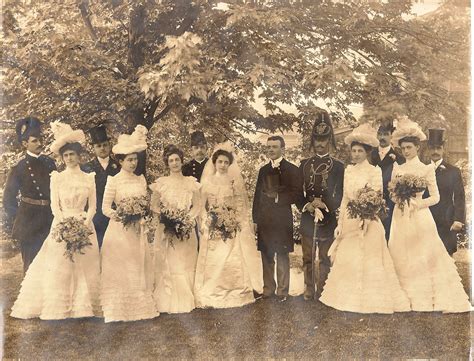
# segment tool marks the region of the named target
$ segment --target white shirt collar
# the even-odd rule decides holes
[[[109,156],[105,158],[97,157],[97,158],[100,164],[104,170],[107,168],[109,163],[110,158]]]
[[[270,160],[270,162],[272,167],[275,168],[279,167],[281,162],[283,159],[283,157],[279,157],[278,159],[274,160]]]
[[[316,154],[316,157],[322,158],[325,157],[329,155],[329,153],[327,153],[323,155]]]
[[[381,159],[383,159],[386,155],[391,149],[391,146],[390,145],[386,147],[380,147],[379,145],[378,150],[379,154]]]
[[[443,158],[441,158],[441,159],[435,162],[433,161],[430,162],[435,165],[435,168],[438,168],[441,164],[443,162]]]
[[[406,162],[404,163],[409,164],[414,164],[421,163],[421,161],[420,161],[418,156],[415,156],[415,157],[409,160],[410,159],[406,159]]]
[[[200,161],[196,159],[194,159],[197,163],[201,164],[206,160],[206,156],[204,159]]]
[[[41,154],[35,154],[27,150],[26,153],[30,156],[35,158],[39,158]]]

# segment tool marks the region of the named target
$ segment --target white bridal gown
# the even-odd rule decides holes
[[[104,238],[101,252],[102,254],[101,301],[105,322],[118,321],[130,321],[154,318],[159,315],[152,296],[152,261],[144,226],[138,224],[127,227],[113,219],[115,212],[112,208],[112,204],[128,197],[141,196],[147,195],[147,185],[144,176],[140,176],[121,170],[115,177],[108,177],[105,189],[102,209],[104,214],[111,218]]]
[[[350,219],[347,213],[347,203],[356,196],[358,190],[369,184],[373,189],[382,191],[382,174],[380,168],[372,166],[367,160],[360,164],[347,166],[344,176],[343,198],[340,210],[341,214],[339,224],[342,229],[342,235],[335,240],[329,252],[334,263],[333,264],[320,299],[321,302],[338,310],[362,313],[380,313],[389,314],[395,312],[410,311],[410,305],[405,292],[401,289],[387,245],[385,237],[385,230],[380,220],[369,221],[365,235],[359,225],[361,219]]]
[[[65,244],[57,242],[50,234],[45,241],[40,251],[29,268],[22,283],[20,293],[12,309],[11,316],[24,319],[39,317],[46,320],[89,317],[100,315],[99,299],[99,285],[100,263],[98,244],[95,232],[90,222],[93,233],[88,240],[93,244],[83,250],[84,254],[74,254],[73,258],[74,262],[65,256]],[[51,230],[65,217],[77,217],[81,219],[85,216],[91,221],[96,208],[96,194],[94,173],[89,174],[82,172],[79,167],[73,169],[68,168],[61,173],[51,172],[51,206],[54,217]],[[86,204],[89,210],[86,216],[85,212]]]
[[[195,307],[193,288],[197,256],[197,238],[195,226],[192,231],[189,239],[181,240],[164,232],[164,225],[160,223],[154,238],[155,250],[155,282],[154,295],[158,311],[166,313],[184,313],[192,311]],[[180,177],[166,176],[160,178],[149,187],[153,190],[152,208],[158,215],[160,210],[160,201],[167,207],[186,211],[193,220],[200,214],[200,200],[199,191],[200,185],[194,177]]]
[[[447,252],[439,236],[429,207],[439,202],[439,194],[437,186],[434,165],[425,165],[416,157],[401,165],[394,164],[392,179],[395,179],[398,174],[411,174],[424,177],[428,184],[429,198],[422,199],[423,192],[417,193],[416,200],[419,209],[410,214],[410,207],[405,207],[404,213],[396,205],[394,210],[389,243],[389,247],[401,285],[409,297],[412,311],[441,311],[446,313],[457,312],[465,312],[471,309],[467,294],[464,290],[454,261]]]
[[[234,184],[228,176],[215,174],[203,181],[202,192],[204,201],[208,200],[208,195],[213,195],[217,203],[232,204],[237,207],[237,214],[241,224],[241,231],[237,233],[235,237],[225,241],[220,237],[209,239],[209,230],[204,226],[204,233],[201,240],[196,273],[195,294],[197,307],[206,308],[204,307],[223,308],[238,307],[255,301],[253,290],[261,292],[263,280],[261,258],[256,246],[255,237],[250,225],[248,209],[244,206],[246,193],[243,185]],[[204,214],[202,223],[205,225],[207,214]]]

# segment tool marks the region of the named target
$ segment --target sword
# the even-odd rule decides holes
[[[314,214],[314,225],[312,243],[312,280],[313,296],[313,300],[316,296],[315,267],[315,256],[317,237],[318,222],[320,218],[318,214],[319,208],[316,208]]]

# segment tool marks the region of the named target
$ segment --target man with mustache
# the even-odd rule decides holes
[[[396,128],[393,125],[393,117],[386,117],[378,120],[379,126],[377,133],[377,137],[379,141],[379,147],[374,149],[373,150],[370,157],[370,163],[381,168],[383,181],[383,195],[387,208],[388,208],[387,217],[381,220],[385,230],[385,236],[388,242],[390,234],[392,216],[395,205],[391,199],[388,189],[388,185],[391,179],[393,167],[395,162],[401,164],[405,162],[405,159],[398,153],[394,149],[391,144],[392,134]]]
[[[428,149],[432,163],[436,168],[436,179],[440,196],[440,201],[435,205],[430,207],[431,212],[435,221],[437,227],[438,233],[450,255],[454,254],[457,249],[457,238],[456,234],[462,230],[465,220],[465,194],[460,169],[446,162],[443,158],[445,149],[444,148],[445,142],[444,137],[444,129],[429,129]]]
[[[303,182],[303,189],[296,204],[302,212],[300,229],[302,241],[304,277],[305,287],[304,296],[305,300],[319,299],[329,273],[331,264],[328,252],[334,240],[334,232],[337,225],[336,212],[342,200],[343,192],[344,164],[339,160],[329,155],[330,144],[336,147],[333,130],[329,115],[326,111],[322,110],[316,117],[311,136],[311,149],[316,153],[313,157],[302,160],[299,170],[300,178]],[[318,250],[318,267],[317,272],[314,268],[316,245]],[[315,280],[317,273],[317,293],[315,295]],[[315,230],[315,219],[317,224]]]
[[[53,218],[50,203],[50,173],[57,169],[53,159],[41,154],[43,148],[41,134],[41,122],[32,116],[19,121],[16,126],[16,130],[18,141],[26,150],[26,155],[11,170],[8,175],[3,195],[3,204],[7,218],[7,223],[12,226],[12,237],[20,242],[20,246],[25,273],[41,248],[49,232]]]
[[[202,131],[196,131],[191,134],[191,146],[193,158],[192,160],[184,165],[182,170],[184,176],[192,176],[196,178],[200,182],[201,178],[205,165],[208,160],[207,154],[208,150],[206,139]]]

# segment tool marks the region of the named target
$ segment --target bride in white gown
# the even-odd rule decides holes
[[[423,192],[419,192],[402,211],[398,204],[395,208],[391,226],[389,247],[401,285],[409,297],[412,311],[441,311],[445,313],[464,312],[470,311],[471,307],[467,295],[464,290],[453,259],[448,254],[437,232],[436,226],[429,208],[439,202],[439,194],[436,181],[435,169],[432,164],[426,165],[419,160],[418,153],[420,142],[426,139],[425,135],[417,124],[404,117],[398,123],[392,139],[393,144],[400,147],[407,161],[401,166],[394,165],[392,180],[396,179],[398,175],[410,174],[425,178],[428,184],[429,198],[422,199]]]
[[[52,231],[60,221],[67,217],[73,217],[83,220],[93,234],[88,238],[91,245],[83,249],[83,254],[73,253],[73,262],[65,256],[65,244],[57,242],[51,231],[38,254],[29,268],[22,283],[20,293],[12,309],[11,317],[26,319],[38,317],[47,320],[100,316],[99,297],[99,284],[100,262],[97,238],[93,229],[92,220],[96,207],[96,194],[94,173],[88,174],[82,171],[79,166],[80,155],[83,149],[79,142],[83,142],[85,138],[82,130],[72,130],[69,125],[58,123],[53,123],[52,128],[55,139],[51,146],[52,151],[59,154],[66,165],[66,169],[59,173],[54,171],[51,175],[51,207],[54,217]]]
[[[321,302],[338,310],[362,313],[383,313],[387,314],[404,311],[410,311],[410,305],[407,297],[400,286],[386,242],[384,228],[380,220],[365,220],[366,226],[365,233],[360,227],[360,218],[349,219],[347,207],[348,202],[356,197],[358,191],[368,185],[374,190],[382,192],[382,173],[380,168],[373,166],[368,162],[367,157],[373,148],[378,146],[376,131],[367,124],[362,124],[346,137],[345,142],[350,146],[352,159],[355,164],[347,167],[344,176],[343,198],[340,210],[341,214],[335,231],[336,238],[329,252],[332,260],[334,261],[320,299]]]
[[[255,236],[250,226],[250,212],[248,204],[247,194],[242,177],[229,144],[223,144],[216,147],[211,160],[207,162],[201,179],[202,187],[202,202],[206,207],[206,211],[203,215],[201,224],[203,229],[196,271],[195,286],[195,292],[196,306],[202,308],[208,307],[219,308],[239,307],[254,302],[254,291],[262,293],[263,281],[261,258],[256,245]],[[209,207],[214,205],[233,205],[237,210],[237,215],[240,225],[240,229],[236,235],[224,240],[222,236],[217,235],[211,236],[208,221],[208,213]]]

